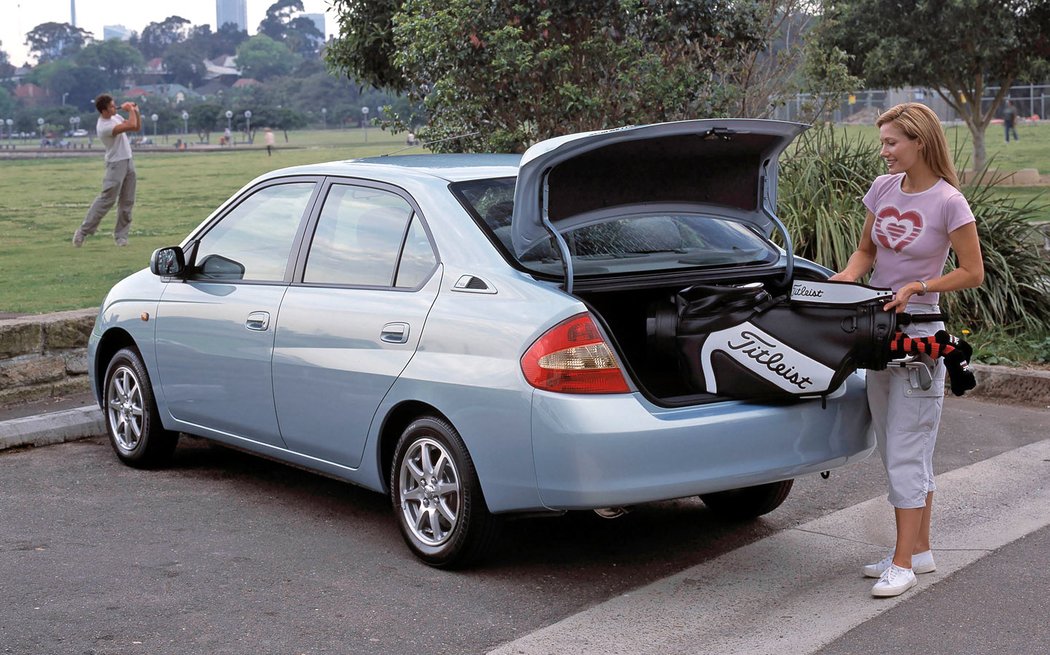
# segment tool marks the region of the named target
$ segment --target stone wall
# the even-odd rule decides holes
[[[0,405],[37,400],[86,391],[90,388],[87,373],[87,344],[97,313],[96,308],[0,320]]]

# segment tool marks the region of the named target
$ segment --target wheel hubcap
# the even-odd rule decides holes
[[[401,463],[399,474],[399,492],[403,520],[416,539],[428,546],[439,546],[448,540],[458,524],[461,494],[460,479],[454,462],[443,445],[431,438],[423,438],[412,443]]]
[[[138,446],[142,438],[144,407],[141,384],[133,370],[125,366],[121,366],[113,373],[107,391],[107,414],[110,431],[119,449],[125,453],[130,453]]]

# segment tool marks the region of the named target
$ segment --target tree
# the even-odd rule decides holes
[[[65,103],[80,108],[87,108],[100,91],[109,90],[107,74],[96,66],[81,66],[72,59],[61,59],[41,64],[33,68],[28,77],[29,81],[46,89],[54,100],[65,97]]]
[[[209,58],[225,54],[233,54],[241,44],[249,38],[247,32],[238,28],[237,24],[231,23],[226,23],[219,28],[212,36],[211,43],[212,44]]]
[[[298,63],[298,57],[289,51],[287,47],[267,36],[260,34],[250,38],[239,46],[237,52],[237,64],[244,75],[261,81],[273,77],[290,73]]]
[[[160,22],[151,22],[142,32],[139,39],[139,48],[146,59],[161,57],[169,47],[186,39],[189,33],[190,21],[177,15],[173,15]]]
[[[75,60],[81,66],[96,68],[104,73],[105,79],[104,88],[113,89],[122,88],[125,77],[141,68],[143,59],[139,51],[122,41],[114,39],[88,44],[77,54]]]
[[[324,35],[309,18],[303,16],[304,7],[301,0],[278,0],[267,9],[266,15],[259,25],[259,34],[268,36],[274,40],[284,44],[293,52],[306,57],[315,57],[324,39]]]
[[[25,43],[29,48],[31,55],[35,55],[38,63],[45,63],[74,54],[93,38],[92,33],[65,23],[48,22],[36,26],[33,30],[27,33]]]
[[[398,6],[389,1],[335,0],[341,31],[340,41],[328,50],[328,63],[348,76],[367,83],[408,90],[409,96],[425,104],[431,123],[419,132],[423,139],[450,139],[436,147],[445,150],[521,150],[539,139],[563,132],[726,114],[731,94],[716,78],[717,60],[744,48],[755,48],[760,38],[754,5],[733,0],[584,0],[573,3],[519,3],[512,0],[405,0]]]
[[[941,0],[937,2],[918,0],[829,0],[823,16],[831,25],[826,31],[827,44],[851,55],[851,72],[863,76],[867,84],[891,87],[910,85],[932,88],[964,120],[972,135],[974,169],[981,170],[986,163],[985,130],[997,113],[1012,84],[1050,51],[1050,8],[1045,0]],[[982,100],[989,85],[999,87],[991,103],[982,107]]]
[[[165,52],[163,57],[165,69],[172,77],[172,81],[189,87],[193,87],[200,84],[206,71],[200,45],[186,41],[171,45]]]
[[[4,79],[13,75],[15,69],[13,65],[10,64],[9,57],[6,51],[0,49],[0,79]],[[0,45],[2,45],[1,41]]]

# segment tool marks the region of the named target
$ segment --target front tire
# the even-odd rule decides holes
[[[405,430],[397,443],[390,473],[391,502],[404,540],[415,555],[429,565],[440,568],[461,568],[481,560],[497,538],[500,521],[487,510],[475,469],[465,445],[457,432],[447,421],[434,417],[422,417],[412,422]]]
[[[165,430],[162,425],[147,371],[137,351],[132,348],[124,348],[116,353],[107,367],[104,391],[104,407],[107,429],[112,447],[120,460],[127,465],[138,468],[150,468],[163,465],[169,461],[178,441],[178,433]]]
[[[704,502],[707,507],[720,516],[727,519],[737,521],[749,520],[773,511],[781,505],[788,496],[793,485],[793,480],[787,480],[767,484],[700,495],[700,499]]]

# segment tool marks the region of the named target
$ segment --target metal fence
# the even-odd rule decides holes
[[[902,89],[880,90],[863,90],[837,98],[832,98],[831,110],[826,117],[836,123],[849,122],[871,124],[882,111],[902,102],[915,101],[927,104],[946,122],[958,121],[962,118],[931,88],[910,87]],[[1007,97],[1012,101],[1020,119],[1046,119],[1050,103],[1050,84],[1034,85],[1012,86]],[[797,94],[776,108],[774,119],[809,122],[813,117],[813,108],[825,97],[812,94]],[[1000,87],[988,87],[982,100],[982,109],[987,111]],[[997,112],[1001,115],[1005,99]]]

